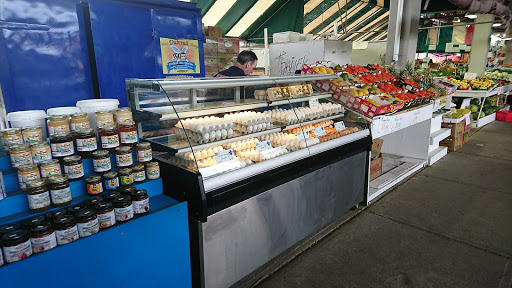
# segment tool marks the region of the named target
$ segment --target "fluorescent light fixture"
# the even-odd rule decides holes
[[[226,33],[226,36],[231,37],[239,37],[270,7],[277,0],[258,0],[242,18],[235,24],[231,30]]]
[[[208,26],[215,26],[237,1],[238,0],[217,0],[203,17],[202,21],[205,27]]]
[[[477,15],[473,14],[468,14],[468,13],[464,16],[467,18],[472,19],[476,19],[477,17]]]
[[[495,27],[499,27],[503,25],[500,23],[495,23],[491,26]]]

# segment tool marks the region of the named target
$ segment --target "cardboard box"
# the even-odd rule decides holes
[[[465,143],[469,140],[470,136],[470,131],[465,131],[463,135],[464,135],[463,138],[463,143]]]
[[[204,61],[205,59],[205,76],[207,77],[211,77],[215,75],[219,72],[219,66],[218,57],[214,56],[216,57],[205,56]]]
[[[219,71],[221,71],[229,68],[230,67],[235,65],[237,60],[238,52],[237,54],[231,53],[219,53],[217,58],[218,60],[218,65]]]
[[[380,156],[380,152],[382,148],[383,142],[383,140],[381,139],[375,139],[372,141],[371,158],[372,159],[374,159]]]
[[[206,30],[207,30],[207,32],[206,36],[213,38],[221,38],[222,36],[222,31],[221,27],[213,26],[208,26]]]
[[[382,156],[380,152],[382,148],[383,143],[383,139],[374,139],[372,142],[371,156],[370,169],[370,181],[378,177],[382,174]]]
[[[217,57],[218,55],[218,44],[217,39],[211,39],[207,38],[206,42],[203,46],[205,58],[206,56],[213,57]]]
[[[218,53],[230,53],[238,55],[240,51],[240,46],[239,41],[241,40],[234,38],[222,38],[218,39]]]
[[[441,127],[446,128],[450,128],[451,130],[451,135],[449,136],[456,137],[462,136],[465,130],[465,121],[460,121],[462,122],[454,123],[443,123],[442,122]]]
[[[439,142],[439,145],[448,147],[448,151],[452,152],[456,151],[462,147],[464,142],[464,134],[460,134],[458,137],[450,136],[446,138]]]

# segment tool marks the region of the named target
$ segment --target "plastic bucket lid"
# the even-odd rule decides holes
[[[68,107],[59,107],[51,108],[47,110],[47,114],[48,116],[61,115],[70,115],[76,113],[80,113],[81,111],[82,110],[78,107],[72,106]]]
[[[46,118],[46,114],[44,110],[28,110],[24,111],[21,111],[11,112],[7,114],[7,120],[10,121],[17,121],[34,120],[38,120]]]
[[[90,99],[88,100],[81,100],[76,103],[76,106],[82,108],[94,108],[100,106],[116,106],[120,105],[118,99]]]

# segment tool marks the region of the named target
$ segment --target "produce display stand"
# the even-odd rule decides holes
[[[478,98],[481,100],[480,107],[478,113],[479,113],[478,117],[476,121],[472,122],[472,128],[479,128],[484,126],[496,120],[496,113],[493,113],[484,117],[480,118],[480,114],[483,108],[485,98],[495,95],[503,93],[503,91],[507,91],[507,94],[510,90],[510,84],[505,86],[497,87],[497,88],[489,91],[467,90],[457,90],[453,95],[453,97],[472,98]],[[470,105],[464,102],[462,106]]]

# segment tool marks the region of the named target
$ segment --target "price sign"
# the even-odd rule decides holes
[[[312,108],[316,107],[320,105],[317,98],[312,98],[314,99],[310,99],[309,102],[309,107]]]
[[[304,140],[309,138],[309,131],[303,131],[305,132],[300,131],[302,132],[298,132],[298,140],[300,141],[304,141]]]
[[[464,79],[476,79],[477,73],[472,73],[466,72],[464,75]]]
[[[337,132],[338,130],[338,132],[346,129],[344,122],[345,121],[342,121],[338,122],[334,123],[334,125]]]
[[[272,147],[270,141],[266,140],[268,141],[264,141],[256,143],[256,147],[259,153],[261,154],[261,152],[271,149],[272,149]]]
[[[217,152],[214,154],[216,162],[218,164],[230,161],[234,159],[235,157],[233,151],[234,150],[229,149],[228,150],[224,150],[219,152]]]
[[[319,126],[321,127],[314,128],[314,132],[316,137],[318,137],[325,136],[326,134],[325,130],[323,126]]]
[[[428,49],[431,50],[436,50],[436,45],[429,45]]]
[[[466,125],[470,125],[471,121],[469,115],[466,115],[465,118],[465,123]]]

